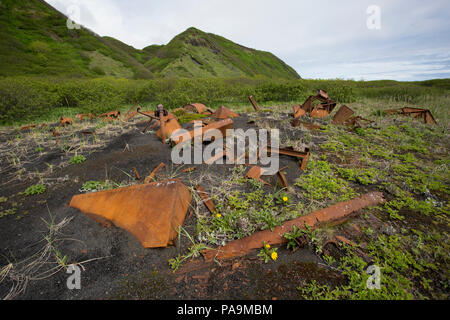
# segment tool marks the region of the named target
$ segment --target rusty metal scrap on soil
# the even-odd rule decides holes
[[[191,202],[191,194],[188,188],[178,179],[173,179],[160,182],[156,182],[85,194],[75,195],[70,202],[70,206],[78,209],[96,221],[106,226],[112,224],[126,230],[135,236],[141,243],[144,248],[166,247],[173,244],[178,234],[179,227],[183,224]]]
[[[406,108],[394,109],[386,110],[385,113],[390,114],[397,114],[409,116],[416,119],[423,119],[424,123],[427,124],[437,124],[430,110],[423,109],[417,108],[412,108],[404,107]]]
[[[255,249],[261,248],[264,242],[271,245],[278,245],[287,242],[283,235],[292,231],[294,225],[301,229],[307,226],[314,229],[328,222],[339,222],[349,217],[353,213],[368,206],[374,206],[385,201],[381,192],[371,192],[349,201],[338,203],[327,208],[316,211],[305,216],[294,219],[283,223],[281,226],[275,227],[273,231],[269,230],[260,231],[241,239],[230,242],[224,246],[214,249],[208,249],[201,252],[207,262],[216,259],[223,260],[246,255]]]

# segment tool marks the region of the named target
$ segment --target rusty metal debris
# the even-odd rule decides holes
[[[20,130],[27,130],[33,128],[34,128],[38,125],[36,124],[30,124],[32,125],[27,125],[20,128]]]
[[[137,169],[135,168],[137,167],[133,167],[133,169],[135,176],[136,180],[141,180],[141,177]]]
[[[182,109],[187,110],[185,111],[195,112],[199,114],[202,114],[209,115],[213,113],[212,110],[208,109],[204,104],[200,103],[191,103],[193,104],[188,104],[183,107]]]
[[[293,110],[294,112],[293,113],[294,119],[298,118],[306,114],[306,111],[299,105],[294,105]]]
[[[363,208],[385,202],[382,192],[371,192],[349,201],[339,203],[324,209],[319,210],[304,216],[285,222],[281,226],[275,227],[272,232],[270,229],[257,232],[247,237],[233,241],[221,247],[214,249],[208,249],[201,251],[206,261],[211,261],[215,259],[223,260],[246,255],[255,249],[261,248],[264,242],[271,245],[276,245],[285,243],[284,234],[292,231],[294,225],[301,229],[308,227],[315,229],[328,222],[332,222],[339,223],[348,218],[353,213]]]
[[[263,183],[264,184],[270,186],[270,184],[260,178],[264,173],[264,171],[261,167],[257,166],[254,166],[250,168],[246,175],[246,178],[253,179]]]
[[[148,183],[152,181],[158,172],[166,166],[166,164],[162,162],[144,179],[145,183]]]
[[[314,97],[313,95],[309,96],[300,108],[304,110],[304,114],[309,114],[310,117],[323,118],[329,115],[333,110],[336,106],[337,103],[330,99],[327,93],[323,90],[318,90],[316,95]],[[303,112],[298,111],[298,108],[294,108],[294,119],[295,117],[296,110],[301,117]],[[313,104],[314,100],[318,100],[321,102],[315,106]]]
[[[341,125],[345,123],[354,113],[354,111],[345,105],[342,105],[341,107],[334,116],[333,118],[333,122],[332,123],[336,125]]]
[[[156,182],[85,194],[75,195],[70,202],[70,206],[78,209],[96,221],[105,225],[112,224],[126,230],[135,236],[145,248],[165,247],[173,244],[178,232],[184,221],[191,202],[191,194],[188,188],[178,179],[174,179],[161,182]]]
[[[291,156],[294,157],[302,159],[300,166],[300,167],[303,172],[306,168],[307,162],[309,158],[310,153],[309,148],[305,148],[304,152],[297,150],[296,149],[292,147],[275,149],[270,146],[265,147],[267,148],[262,148],[260,152],[262,152],[266,149],[268,154],[277,153],[283,155]]]
[[[200,130],[192,130],[187,133],[185,133],[178,135],[175,133],[171,138],[174,144],[178,144],[182,142],[185,143],[194,139],[195,138],[200,136],[203,139],[204,134],[209,130],[216,129],[221,131],[223,137],[226,137],[227,133],[227,129],[232,129],[234,124],[232,119],[228,118],[228,119],[221,120],[214,122],[202,127]]]
[[[197,185],[195,188],[195,189],[201,198],[205,205],[212,214],[216,213],[216,209],[214,204],[210,197],[201,185]]]
[[[68,125],[72,125],[73,122],[71,118],[66,118],[62,117],[60,118],[59,127]]]
[[[413,118],[419,119],[423,119],[424,123],[427,124],[437,124],[430,110],[417,108],[413,108],[405,107],[406,108],[394,109],[384,111],[388,114],[396,114],[407,115]]]
[[[96,116],[92,113],[87,113],[89,114],[77,114],[76,117],[77,117],[79,121],[83,121],[85,117],[88,117],[90,119],[94,119],[95,117]]]
[[[277,173],[277,175],[281,183],[281,184],[284,188],[288,188],[289,186],[287,182],[287,180],[283,172],[287,167],[283,167],[285,168],[281,168]]]
[[[117,110],[116,110],[101,114],[96,118],[103,118],[109,122],[113,121],[118,119],[121,113]]]
[[[253,96],[251,94],[248,98],[253,107],[255,111],[260,111],[260,109]]]
[[[291,125],[294,127],[298,127],[301,125],[308,130],[319,130],[323,128],[323,126],[302,121],[298,118],[291,120]]]
[[[211,115],[213,118],[222,119],[232,118],[239,117],[239,115],[224,106],[221,106]]]
[[[196,170],[196,167],[188,167],[190,168],[186,168],[181,171],[181,172],[186,173],[190,173]]]

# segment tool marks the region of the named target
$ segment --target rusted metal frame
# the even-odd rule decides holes
[[[253,179],[263,183],[264,184],[268,186],[270,186],[272,185],[260,178],[261,176],[262,174],[263,176],[264,171],[261,167],[257,166],[253,166],[248,172],[247,171],[246,178]]]
[[[147,183],[152,182],[152,181],[158,172],[166,166],[166,164],[162,162],[145,178],[144,182]]]
[[[201,252],[207,262],[211,261],[215,259],[220,260],[224,260],[245,255],[256,249],[262,248],[264,242],[271,245],[278,245],[287,242],[283,234],[291,232],[294,226],[303,229],[307,226],[313,230],[320,227],[326,223],[332,222],[336,224],[343,222],[350,217],[350,215],[368,206],[372,206],[385,202],[382,192],[371,192],[362,196],[346,202],[341,202],[324,209],[319,210],[304,216],[285,222],[280,226],[275,227],[272,232],[270,229],[257,232],[247,237],[230,242],[224,246],[214,249],[206,249]]]
[[[342,105],[341,107],[334,116],[333,118],[333,122],[332,123],[336,125],[340,125],[344,124],[347,120],[353,116],[354,112],[354,111],[345,105]]]
[[[253,107],[255,111],[260,111],[260,109],[253,96],[254,95],[250,95],[248,98]]]
[[[310,153],[309,148],[305,148],[305,151],[303,152],[296,150],[293,148],[286,148],[272,149],[270,145],[265,148],[266,149],[268,154],[275,153],[294,157],[302,159],[300,167],[303,172],[306,168],[307,163],[309,156]]]
[[[201,185],[197,185],[195,188],[195,189],[201,198],[203,202],[207,208],[210,212],[210,213],[214,214],[217,212],[214,204],[212,200]]]
[[[226,135],[226,130],[229,129],[233,128],[234,121],[230,118],[228,118],[228,119],[221,120],[211,123],[208,125],[201,128],[201,130],[197,129],[192,130],[188,132],[188,136],[184,135],[180,135],[172,138],[174,144],[178,144],[182,142],[191,141],[197,137],[203,137],[204,134],[209,130],[215,129],[220,130],[224,138]]]
[[[281,184],[284,188],[288,188],[289,186],[287,182],[287,180],[283,172],[287,167],[287,166],[285,167],[280,169],[277,173],[277,175],[281,183]]]

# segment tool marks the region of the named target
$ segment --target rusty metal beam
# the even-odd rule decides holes
[[[202,199],[203,202],[208,209],[212,214],[214,214],[216,213],[216,209],[214,204],[210,197],[201,185],[198,185],[194,188]]]
[[[272,232],[270,229],[257,232],[247,237],[230,242],[224,246],[214,249],[206,249],[201,252],[207,262],[215,259],[220,260],[224,260],[245,255],[251,252],[252,250],[261,248],[264,242],[271,245],[278,245],[287,242],[283,235],[292,231],[294,225],[303,230],[307,224],[310,228],[315,229],[326,223],[331,222],[338,223],[349,217],[353,213],[368,206],[374,206],[385,201],[381,192],[371,192],[349,201],[339,203],[324,209],[319,210],[304,216],[285,222],[281,226],[275,227]]]
[[[253,96],[251,94],[248,98],[253,107],[255,111],[260,111],[260,109]]]

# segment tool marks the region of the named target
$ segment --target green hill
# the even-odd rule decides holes
[[[0,76],[33,75],[59,75],[71,77],[88,77],[111,76],[123,78],[184,77],[223,77],[246,76],[252,77],[260,75],[272,78],[299,79],[299,75],[290,67],[271,53],[250,49],[234,43],[222,37],[190,28],[173,39],[166,45],[153,45],[139,50],[110,37],[102,37],[85,28],[69,30],[66,25],[67,17],[42,0],[1,0],[0,5]]]

